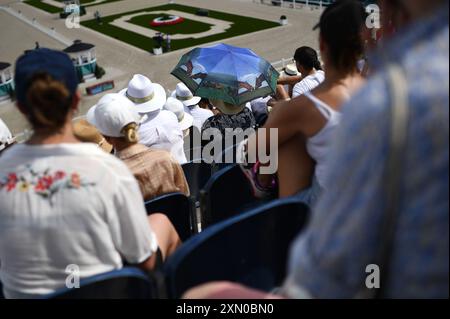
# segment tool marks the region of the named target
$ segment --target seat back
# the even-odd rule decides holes
[[[151,214],[160,213],[166,215],[172,223],[177,231],[182,241],[186,240],[194,233],[193,216],[191,212],[191,205],[188,197],[181,193],[173,193],[171,194],[163,195],[145,203],[146,210],[149,215]]]
[[[290,245],[306,224],[309,210],[307,206],[297,199],[292,198],[288,199],[277,200],[210,227],[181,246],[167,261],[164,269],[167,279],[167,284],[170,298],[178,298],[190,288],[211,281],[230,281],[240,283],[253,288],[270,291],[282,284],[286,276],[287,262]]]
[[[249,182],[239,166],[235,164],[221,170],[212,176],[201,193],[200,199],[201,205],[201,217],[202,229],[240,213],[244,207],[257,201],[253,194],[252,188]]]
[[[80,281],[80,288],[76,288],[72,289],[66,288],[60,290],[43,298],[44,299],[153,299],[157,298],[157,286],[151,278],[139,269],[130,267],[94,276]]]
[[[188,162],[190,163],[183,164],[182,167],[183,170],[190,189],[191,194],[191,198],[195,199],[195,201],[199,201],[200,197],[200,191],[206,184],[211,177],[212,168],[211,165],[203,162]]]
[[[236,155],[238,145],[240,144],[236,144],[225,148],[224,151],[214,157],[213,170],[214,173],[219,171],[230,166],[233,166],[233,164],[239,164],[237,160],[237,153]]]

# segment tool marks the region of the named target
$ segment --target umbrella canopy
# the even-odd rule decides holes
[[[279,73],[275,70],[271,64],[257,55],[249,49],[241,48],[224,44],[220,44],[211,47],[203,48],[197,48],[184,55],[176,67],[171,73],[188,86],[188,87],[195,95],[212,100],[221,100],[230,104],[239,106],[260,97],[267,96],[275,93]]]

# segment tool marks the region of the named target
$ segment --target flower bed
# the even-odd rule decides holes
[[[167,26],[179,24],[183,22],[185,20],[181,17],[177,16],[171,16],[167,17],[159,17],[155,19],[151,22],[151,26],[154,27]]]

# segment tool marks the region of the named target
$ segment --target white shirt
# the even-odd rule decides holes
[[[65,271],[67,266],[74,264],[79,267],[81,279],[124,267],[122,258],[131,264],[141,263],[149,258],[157,249],[156,237],[150,227],[138,184],[127,167],[118,159],[102,151],[95,144],[68,144],[36,146],[22,144],[14,146],[0,158],[0,277],[6,298],[34,298],[65,287],[68,275]]]
[[[215,115],[213,113],[211,110],[201,109],[198,105],[194,105],[196,106],[185,107],[185,112],[186,112],[192,115],[194,119],[193,125],[199,129],[201,132],[204,122],[205,124],[206,120]]]
[[[160,110],[143,115],[146,117],[140,127],[139,132],[139,143],[151,148],[162,149],[169,151],[179,164],[185,164],[187,161],[184,151],[184,145],[183,134],[177,118],[175,114],[169,111],[164,110],[158,111]]]
[[[4,122],[0,118],[0,151],[4,149],[8,143],[9,144],[12,143],[14,139],[9,129]]]
[[[295,98],[304,94],[311,91],[319,85],[325,80],[325,73],[320,70],[315,72],[315,74],[307,76],[301,81],[294,86],[293,91],[292,98]]]

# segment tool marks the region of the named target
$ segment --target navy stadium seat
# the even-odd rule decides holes
[[[154,281],[146,274],[142,271],[136,268],[125,268],[123,269],[114,271],[94,276],[80,281],[80,288],[76,288],[72,289],[66,288],[60,290],[43,298],[44,299],[154,299],[158,298],[158,291],[157,286]]]
[[[201,221],[203,229],[213,224],[224,220],[238,214],[249,205],[259,202],[254,196],[251,185],[247,178],[242,171],[239,165],[234,164],[221,170],[212,176],[201,193],[200,201],[201,203]]]
[[[191,197],[198,201],[200,196],[200,191],[207,183],[211,176],[212,169],[211,165],[203,162],[198,163],[193,161],[182,165],[183,170],[191,192]]]
[[[191,210],[191,204],[188,197],[181,193],[173,193],[171,194],[163,195],[145,203],[146,210],[148,214],[160,213],[166,215],[171,222],[172,222],[182,241],[186,240],[194,234],[196,229],[192,211]]]
[[[178,298],[187,290],[198,285],[212,281],[230,281],[240,283],[253,288],[269,292],[281,285],[286,277],[287,262],[290,245],[306,225],[310,211],[307,206],[296,198],[288,198],[274,201],[210,227],[185,243],[169,258],[164,267],[164,271],[167,278],[168,293],[170,298]]]

